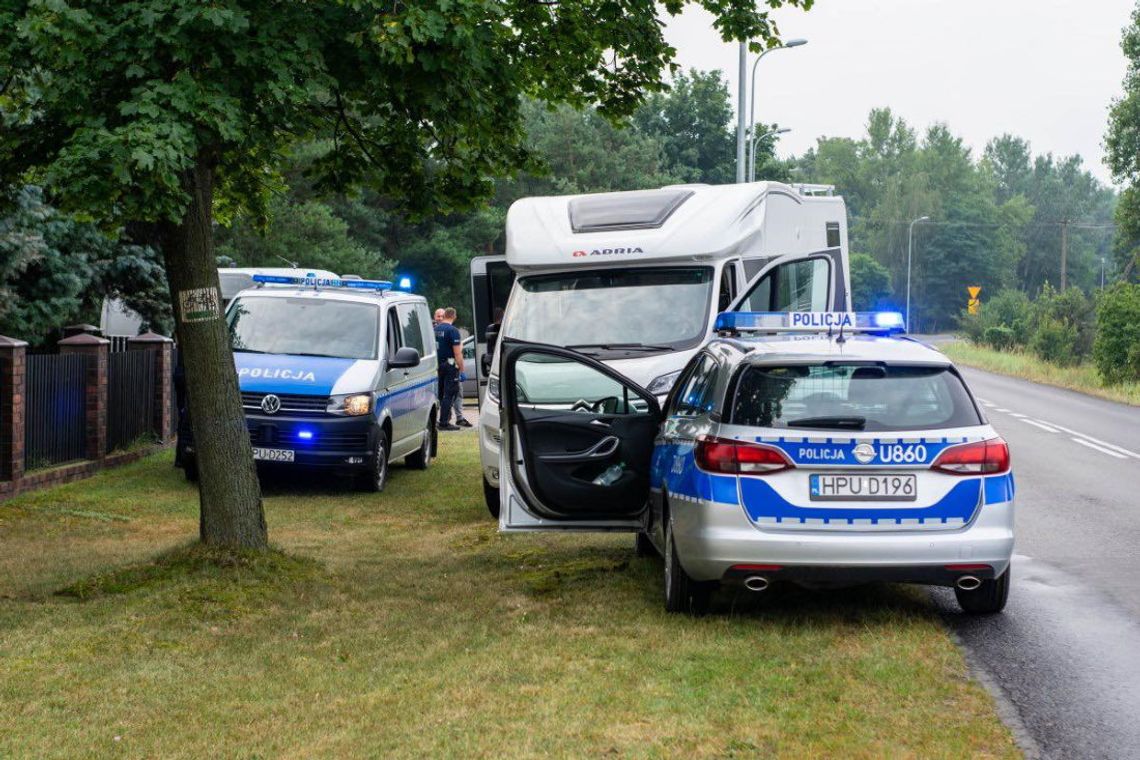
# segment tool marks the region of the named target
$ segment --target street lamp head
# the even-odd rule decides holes
[[[929,216],[922,216],[915,221],[920,222],[928,221],[931,220]]]
[[[791,128],[778,128],[772,134],[777,135],[788,133],[792,131]]]
[[[787,41],[783,45],[783,47],[792,48],[802,46],[807,44],[809,40],[802,38],[798,38]]]

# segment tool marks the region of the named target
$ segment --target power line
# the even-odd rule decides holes
[[[971,227],[993,228],[1006,227],[1015,227],[1019,229],[1039,227],[1055,227],[1059,228],[1066,225],[1071,229],[1108,230],[1115,230],[1117,226],[1113,223],[1099,224],[1056,221],[1032,222],[1021,225],[1016,225],[1008,223],[983,223],[929,220],[921,223],[926,226]],[[865,217],[849,217],[852,222],[859,221],[871,224],[896,224],[904,226],[910,224],[909,220],[879,219],[873,219]]]

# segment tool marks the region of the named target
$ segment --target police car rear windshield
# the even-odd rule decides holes
[[[746,368],[739,381],[732,406],[731,423],[737,425],[805,430],[866,431],[903,431],[963,427],[983,424],[961,380],[948,368],[940,366],[889,366],[881,364],[827,363],[818,365],[759,366]]]
[[[379,327],[377,306],[372,304],[311,298],[282,298],[242,297],[235,301],[227,314],[233,350],[244,352],[353,359],[376,359]]]
[[[708,267],[671,267],[622,270],[595,270],[523,277],[516,286],[504,332],[512,338],[568,346],[593,355],[612,356],[646,355],[676,350],[694,345],[706,336],[712,293],[712,269]]]

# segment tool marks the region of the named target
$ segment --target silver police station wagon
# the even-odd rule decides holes
[[[889,581],[953,587],[963,611],[990,614],[1002,610],[1009,594],[1009,566],[1014,542],[1013,481],[1008,447],[992,428],[951,362],[939,351],[901,335],[901,316],[895,313],[736,313],[719,316],[717,334],[688,364],[663,402],[596,359],[565,348],[505,340],[501,352],[503,434],[500,524],[503,530],[637,531],[639,553],[658,552],[664,557],[665,607],[671,611],[702,612],[720,583],[760,592],[779,580],[814,587]]]

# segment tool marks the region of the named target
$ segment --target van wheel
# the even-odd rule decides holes
[[[1011,570],[1007,569],[999,578],[983,580],[978,588],[967,591],[955,587],[955,595],[959,605],[964,612],[971,614],[994,614],[1002,611],[1006,605],[1009,595]]]
[[[687,575],[679,560],[675,545],[671,518],[667,516],[665,526],[664,581],[665,589],[665,609],[669,612],[689,614],[695,616],[707,613],[713,589],[716,584],[697,582]]]
[[[420,470],[426,470],[430,466],[435,450],[438,432],[434,412],[429,419],[427,428],[424,432],[424,440],[419,450],[405,457],[405,465],[411,469]]]
[[[366,472],[361,477],[360,483],[363,491],[378,493],[384,490],[388,478],[389,468],[388,456],[389,446],[387,433],[382,431],[377,438],[376,451],[372,458],[370,458]]]
[[[483,492],[486,505],[491,516],[498,521],[500,514],[500,489],[490,485],[487,480],[483,477]]]
[[[185,480],[189,482],[197,482],[199,479],[199,471],[196,456],[188,454],[184,454],[182,460],[182,464]]]

